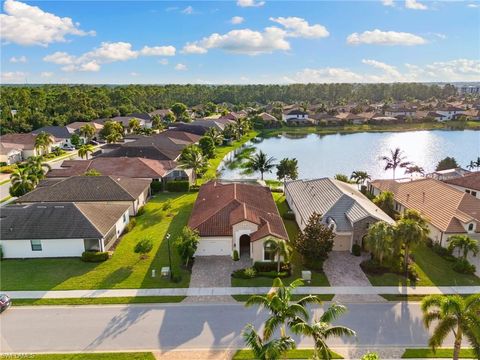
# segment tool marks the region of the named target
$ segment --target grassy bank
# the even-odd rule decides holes
[[[335,295],[325,294],[310,294],[316,296],[321,299],[319,300],[326,301],[331,301]],[[232,295],[233,298],[238,302],[245,302],[253,295]],[[296,294],[291,296],[293,301],[297,301],[307,295],[298,295]]]
[[[407,359],[410,358],[447,358],[451,359],[453,355],[453,348],[445,348],[437,349],[435,353],[431,348],[420,348],[416,349],[412,348],[410,349],[406,349],[402,357]],[[474,354],[473,349],[461,349],[459,358],[470,359],[474,359],[479,358]]]
[[[11,302],[13,306],[29,306],[64,305],[82,305],[129,304],[161,303],[177,303],[182,301],[186,298],[183,296],[140,296],[138,297],[116,297],[94,298],[82,298],[38,299],[15,299]]]
[[[22,360],[26,359],[33,360],[155,360],[155,356],[150,352],[123,352],[121,353],[81,353],[51,354],[30,354],[8,355],[0,355],[0,360]]]
[[[409,295],[389,294],[381,294],[379,295],[388,301],[406,301],[417,302],[422,301],[424,297],[429,296],[427,295]],[[471,295],[472,294],[462,294],[459,296],[466,297],[467,297]]]
[[[314,354],[314,349],[293,349],[295,350],[290,350],[286,352],[287,353],[281,357],[284,359],[311,359]],[[251,350],[242,349],[244,350],[238,350],[233,357],[232,360],[252,360],[256,359]],[[341,355],[332,351],[330,352],[332,359],[344,359]]]

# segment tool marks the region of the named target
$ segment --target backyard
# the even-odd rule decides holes
[[[153,197],[146,205],[144,214],[136,218],[136,226],[128,233],[123,236],[110,259],[102,263],[86,263],[77,258],[43,259],[13,260],[3,260],[1,264],[1,290],[54,290],[89,289],[134,288],[181,287],[188,287],[191,273],[180,266],[180,259],[172,245],[171,249],[173,270],[176,283],[160,277],[160,268],[168,265],[168,249],[167,244],[164,240],[166,233],[171,233],[171,245],[181,230],[186,224],[195,200],[198,193],[162,193]],[[153,241],[154,246],[147,259],[140,260],[139,255],[134,253],[133,249],[137,242],[148,237]],[[171,209],[165,209],[163,205],[170,199]],[[157,269],[157,276],[152,279],[151,274],[152,269]]]

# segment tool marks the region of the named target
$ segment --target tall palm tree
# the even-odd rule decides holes
[[[467,169],[472,170],[476,168],[477,168],[478,165],[477,164],[475,161],[470,161],[470,162],[466,167]]]
[[[181,163],[180,167],[184,169],[192,169],[195,175],[195,184],[197,184],[197,178],[203,171],[207,167],[208,161],[206,157],[202,153],[199,147],[195,145],[191,145],[184,149],[181,154],[179,162]]]
[[[114,143],[119,142],[123,138],[122,134],[116,131],[113,132],[106,136],[106,139],[107,143]]]
[[[277,273],[280,273],[281,261],[282,257],[284,261],[284,262],[288,262],[291,254],[291,249],[288,244],[284,240],[273,238],[269,238],[266,242],[265,240],[264,246],[270,246],[270,248],[274,253],[277,260]]]
[[[11,185],[9,191],[11,196],[16,197],[21,196],[25,194],[34,189],[35,185],[38,181],[36,177],[30,171],[27,167],[20,167],[14,172],[10,175]]]
[[[255,154],[251,157],[249,162],[247,164],[247,168],[248,168],[253,171],[259,171],[261,174],[261,180],[264,180],[264,173],[266,172],[270,172],[276,165],[274,164],[275,158],[273,157],[267,157],[267,156],[264,152],[260,150],[260,152]]]
[[[81,135],[87,139],[87,142],[91,141],[91,140],[94,136],[96,131],[95,127],[92,124],[88,123],[84,125],[79,129],[80,136]]]
[[[41,149],[46,154],[48,154],[49,149],[53,142],[51,135],[45,132],[41,132],[35,136],[35,149]]]
[[[403,151],[399,148],[395,148],[394,150],[391,149],[389,155],[380,157],[380,160],[385,162],[385,165],[384,170],[386,171],[391,169],[393,172],[393,179],[395,179],[395,172],[398,167],[402,168],[406,168],[407,166],[411,165],[411,162],[404,160],[407,158],[403,155]]]
[[[133,118],[129,120],[128,127],[130,131],[135,133],[139,131],[140,129],[140,123],[139,119],[135,118]]]
[[[434,350],[442,345],[449,333],[453,333],[455,339],[454,343],[453,360],[458,360],[464,336],[473,348],[475,354],[480,358],[480,294],[476,294],[463,298],[458,295],[432,295],[425,297],[422,301],[421,307],[423,314],[423,321],[426,328],[429,329],[433,322],[437,322],[429,341],[429,346]]]
[[[392,256],[394,253],[395,247],[393,244],[393,232],[394,230],[392,226],[386,222],[382,221],[379,221],[369,227],[368,233],[365,239],[365,245],[366,249],[370,251],[375,259],[382,265],[385,258]]]
[[[307,321],[309,316],[307,309],[304,307],[308,304],[321,304],[321,301],[318,297],[310,295],[304,297],[296,302],[292,302],[292,293],[295,288],[303,284],[302,279],[297,279],[287,286],[284,285],[280,278],[276,278],[272,284],[273,291],[266,295],[254,295],[247,300],[245,306],[249,307],[254,305],[258,305],[268,311],[270,316],[266,321],[263,333],[264,340],[269,340],[278,327],[282,338],[286,337],[286,327],[302,320]]]
[[[452,251],[457,248],[463,252],[462,259],[466,260],[469,252],[472,252],[475,257],[480,252],[480,248],[478,240],[471,238],[467,235],[453,235],[448,238],[448,250]]]
[[[78,155],[83,159],[85,156],[88,161],[88,156],[89,152],[90,154],[94,152],[95,149],[94,149],[93,145],[89,144],[85,144],[81,146],[80,147],[78,150]]]
[[[251,349],[256,359],[263,360],[273,360],[280,359],[285,352],[296,347],[295,342],[291,337],[287,336],[282,337],[279,339],[272,339],[271,341],[265,342],[257,333],[252,325],[248,324],[243,334],[246,345]]]
[[[356,184],[361,185],[365,184],[366,181],[371,179],[371,176],[365,171],[355,171],[351,173],[350,179],[355,181]]]
[[[300,321],[292,326],[292,331],[297,334],[312,337],[314,341],[315,354],[318,359],[331,360],[331,352],[327,342],[327,340],[333,337],[356,337],[356,332],[348,327],[342,326],[332,326],[331,323],[337,320],[339,317],[347,312],[347,308],[342,305],[334,303],[325,311],[319,319],[310,324],[304,321]]]
[[[44,162],[44,160],[43,156],[32,156],[28,158],[26,162],[25,167],[35,179],[35,185],[41,180],[45,178],[46,173],[51,170],[51,168],[49,164]]]
[[[424,168],[417,165],[410,165],[412,166],[408,166],[405,171],[406,174],[413,174],[417,173],[421,175],[422,177],[425,173],[425,172]]]
[[[211,127],[213,128],[210,128],[206,131],[205,136],[209,136],[213,140],[216,145],[221,145],[223,142],[223,137],[222,133],[215,128]]]

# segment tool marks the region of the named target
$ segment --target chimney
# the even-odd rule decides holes
[[[425,203],[425,198],[426,194],[424,191],[422,194],[422,202]]]
[[[408,203],[410,195],[408,192],[406,196],[406,200]]]

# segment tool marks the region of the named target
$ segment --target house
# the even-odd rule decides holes
[[[8,165],[22,161],[32,156],[37,156],[42,154],[42,149],[35,149],[35,143],[36,135],[31,133],[14,133],[12,134],[7,134],[0,136],[0,162],[8,163]],[[50,151],[52,146],[49,146]]]
[[[444,121],[446,120],[446,116],[437,112],[433,111],[431,111],[427,113],[426,117],[428,117],[432,118],[436,121]]]
[[[173,116],[173,112],[169,109],[158,109],[154,111],[149,113],[150,117],[153,118],[153,116],[157,115],[162,119],[164,119],[168,114],[172,114]]]
[[[426,175],[427,178],[432,178],[441,181],[445,181],[451,179],[458,178],[470,173],[470,171],[459,167],[458,168],[454,168],[450,169],[435,171]]]
[[[480,199],[480,171],[471,173],[463,175],[465,176],[444,180],[445,183],[457,189],[473,196]]]
[[[449,236],[457,234],[467,234],[472,237],[480,239],[480,200],[443,182],[430,178],[410,181],[380,180],[373,180],[369,185],[370,192],[375,195],[385,191],[390,191],[394,194],[395,206],[395,210],[401,213],[408,209],[414,209],[420,212],[427,220],[430,231],[430,238],[435,242],[445,246]]]
[[[74,146],[71,142],[71,137],[75,132],[73,129],[66,126],[46,126],[35,130],[30,133],[37,135],[43,132],[51,135],[55,142],[52,144],[52,148],[58,147],[62,148],[66,146]],[[82,143],[86,142],[86,138],[80,137]]]
[[[259,123],[260,123],[267,127],[274,127],[281,126],[281,124],[279,120],[274,116],[266,112],[263,112],[255,116],[255,120]]]
[[[188,223],[189,227],[198,231],[201,236],[195,256],[220,255],[231,256],[234,250],[238,251],[240,256],[248,257],[256,261],[268,261],[273,260],[272,254],[265,245],[267,240],[273,238],[283,240],[288,240],[287,233],[269,188],[255,184],[233,183],[222,183],[213,181],[203,185],[200,189]]]
[[[393,223],[392,219],[359,191],[355,185],[349,184],[330,178],[319,178],[321,179],[291,181],[286,183],[285,194],[288,205],[293,212],[297,223],[301,231],[305,228],[311,216],[315,213],[321,214],[323,223],[335,232],[333,251],[351,251],[353,244],[361,245],[370,225],[379,221]]]
[[[404,107],[399,107],[397,108],[389,108],[385,110],[385,116],[391,117],[404,116],[408,116],[412,117],[415,116],[416,110],[417,109]]]
[[[70,130],[68,131],[74,132],[78,134],[80,134],[80,129],[87,124],[89,124],[93,126],[95,130],[95,133],[92,139],[94,140],[98,139],[99,134],[100,132],[103,128],[103,124],[101,124],[91,121],[93,122],[74,122],[66,125],[66,127]]]
[[[294,109],[282,114],[282,120],[288,123],[289,124],[294,124],[299,125],[312,123],[310,122],[308,113],[298,109]]]
[[[41,258],[64,257],[80,257],[84,251],[107,251],[121,235],[129,221],[129,206],[124,204],[113,204],[58,202],[41,204],[20,204],[3,207],[0,219],[0,244],[2,248],[4,258]]]
[[[454,106],[445,106],[447,107],[443,107],[437,108],[435,112],[445,118],[440,121],[453,120],[459,116],[465,114],[466,110],[462,108]]]
[[[139,208],[143,206],[147,201],[150,194],[150,179],[135,179],[123,177],[105,176],[74,176],[66,179],[48,179],[41,182],[37,188],[17,199],[15,203],[39,203],[62,202],[76,202],[113,203],[128,205],[129,215],[136,215]]]

